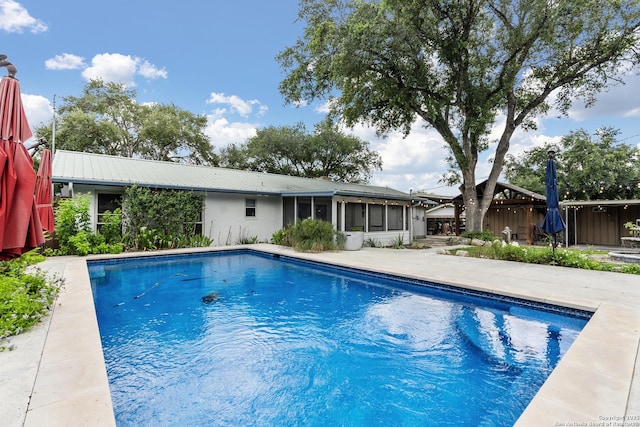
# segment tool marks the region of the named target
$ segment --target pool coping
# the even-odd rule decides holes
[[[640,381],[637,370],[640,335],[640,287],[637,276],[616,273],[592,272],[573,269],[439,255],[435,251],[368,248],[357,251],[312,253],[299,253],[288,248],[266,244],[162,251],[162,255],[227,250],[246,249],[401,276],[594,312],[593,316],[516,423],[520,427],[621,421],[626,415],[631,421],[640,423]],[[98,256],[68,259],[64,267],[65,284],[50,318],[43,349],[23,426],[76,424],[87,426],[115,426],[109,388],[88,275],[87,260],[155,256],[159,253],[128,253],[115,256]]]

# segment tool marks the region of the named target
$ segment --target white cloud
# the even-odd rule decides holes
[[[50,100],[40,95],[33,95],[22,93],[21,96],[26,117],[32,130],[36,127],[49,122],[53,116],[53,109]]]
[[[157,67],[145,60],[143,61],[137,61],[142,63],[138,67],[138,74],[146,78],[151,79],[156,79],[161,78],[165,79],[169,76],[165,68],[159,69]]]
[[[330,109],[332,100],[329,100],[324,103],[315,107],[314,111],[321,114],[327,114],[330,112],[331,108]],[[305,101],[303,101],[298,104],[302,106],[306,105],[307,104],[303,102]]]
[[[448,167],[446,162],[447,152],[441,137],[433,128],[426,128],[424,120],[418,119],[412,126],[410,134],[406,137],[400,132],[391,132],[385,137],[377,137],[375,129],[360,124],[351,129],[344,129],[345,133],[352,134],[361,139],[369,142],[370,149],[377,151],[383,160],[383,170],[373,174],[370,184],[394,188],[406,192],[411,189],[415,191],[437,188],[440,195],[458,192],[438,182]]]
[[[640,107],[636,108],[633,108],[626,112],[623,117],[640,117]]]
[[[258,110],[257,116],[260,117],[264,116],[268,110],[269,109],[268,106],[264,105],[260,105],[259,108],[259,112]]]
[[[32,33],[39,33],[47,31],[48,28],[46,24],[30,15],[28,11],[20,4],[13,0],[0,0],[0,29],[10,33],[21,33],[26,29]]]
[[[446,161],[448,151],[442,138],[433,128],[425,127],[424,120],[418,119],[412,126],[410,134],[405,138],[401,132],[392,132],[385,138],[377,137],[373,128],[361,125],[346,131],[370,143],[370,148],[378,152],[383,160],[383,170],[373,174],[370,184],[391,187],[408,193],[410,189],[416,191],[424,191],[441,195],[459,195],[458,185],[451,187],[439,182],[449,167]],[[518,155],[536,146],[541,146],[548,142],[558,143],[561,137],[545,135],[544,120],[537,119],[538,130],[527,132],[519,128],[514,133],[510,142],[509,154]],[[488,150],[480,153],[476,170],[476,178],[479,183],[487,178],[493,165],[496,143],[504,128],[504,117],[498,116],[489,136],[492,141]]]
[[[244,143],[247,139],[256,135],[257,129],[257,125],[244,122],[230,122],[225,118],[214,114],[207,116],[208,124],[205,130],[205,134],[209,137],[211,144],[218,150],[231,144],[239,144]]]
[[[168,78],[168,73],[164,68],[160,69],[147,61],[137,57],[115,53],[102,53],[94,56],[92,60],[91,65],[83,70],[82,75],[86,80],[97,79],[101,79],[107,82],[115,82],[122,83],[129,87],[136,87],[135,78],[137,74],[149,79]]]
[[[268,107],[264,106],[257,100],[252,100],[246,101],[235,95],[228,96],[223,93],[212,92],[207,102],[209,104],[217,104],[228,105],[232,111],[238,114],[242,117],[248,117],[253,111],[254,106],[258,106],[259,114],[264,114]]]
[[[622,77],[624,84],[620,83],[612,84],[608,89],[603,91],[596,95],[596,103],[587,109],[582,99],[574,99],[571,107],[568,112],[569,119],[574,120],[579,128],[579,122],[585,122],[591,120],[599,120],[603,121],[626,117],[640,117],[640,110],[638,107],[638,99],[637,95],[640,91],[640,75],[629,72]],[[546,117],[560,117],[561,115],[557,109],[553,108]],[[548,101],[551,105],[556,99],[557,91],[549,96]]]
[[[83,57],[76,55],[65,53],[63,53],[45,61],[45,65],[46,69],[55,70],[66,70],[83,69],[86,65]]]
[[[135,82],[134,78],[137,67],[137,60],[129,55],[104,53],[94,56],[92,60],[92,65],[88,67],[82,72],[82,76],[87,80],[96,79],[101,79],[105,81],[122,83],[128,86],[135,86]]]

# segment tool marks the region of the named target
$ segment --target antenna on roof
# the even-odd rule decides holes
[[[0,67],[6,67],[8,72],[8,77],[15,78],[15,74],[17,73],[17,69],[12,63],[7,60],[7,55],[3,54],[0,54]]]

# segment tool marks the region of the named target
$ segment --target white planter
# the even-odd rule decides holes
[[[344,233],[346,238],[344,244],[344,250],[348,250],[352,251],[354,250],[358,250],[362,248],[364,243],[364,232],[360,231],[348,231]]]

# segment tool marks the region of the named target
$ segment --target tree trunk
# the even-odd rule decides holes
[[[475,186],[463,185],[461,187],[465,208],[466,222],[466,226],[465,230],[471,232],[483,231],[483,223],[484,213],[481,206],[481,201],[478,200],[477,194]]]
[[[462,194],[465,207],[466,219],[466,231],[475,232],[483,231],[484,227],[483,220],[493,200],[493,196],[499,173],[491,173],[485,183],[484,191],[482,197],[478,197],[475,181],[475,170],[467,171],[463,170],[464,181],[460,188]]]

